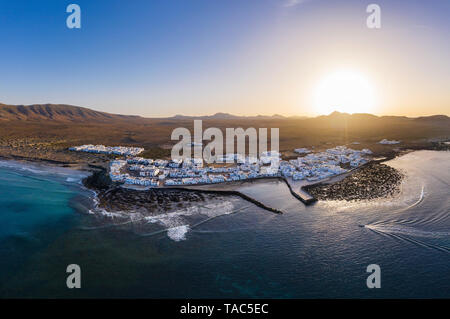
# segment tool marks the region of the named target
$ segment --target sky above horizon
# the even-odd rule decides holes
[[[372,113],[378,115],[399,115],[414,116],[440,114],[450,115],[450,1],[430,0],[365,1],[357,0],[140,0],[127,1],[107,0],[47,0],[0,0],[0,36],[2,47],[0,51],[0,102],[8,104],[35,104],[42,103],[71,104],[113,113],[139,115],[149,117],[183,115],[204,115],[223,112],[241,115],[319,115],[333,110]],[[81,8],[81,29],[69,29],[66,25],[66,6],[76,2]],[[368,29],[366,6],[376,2],[381,8],[381,29]],[[338,104],[347,102],[345,94],[351,95],[351,109],[340,109]]]

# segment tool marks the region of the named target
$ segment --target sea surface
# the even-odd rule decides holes
[[[113,214],[93,208],[93,194],[82,187],[80,182],[86,173],[13,162],[0,162],[0,298],[20,297],[27,298],[69,298],[73,297],[104,298],[136,297],[153,298],[177,297],[184,298],[450,298],[450,152],[416,151],[388,162],[406,175],[399,195],[394,198],[358,202],[322,201],[307,207],[292,196],[284,183],[275,181],[241,186],[241,191],[285,212],[282,216],[272,213],[234,196],[222,196],[210,202],[189,204],[185,207],[157,216],[143,218],[138,212],[121,212]],[[66,266],[77,263],[81,268],[81,289],[66,288]],[[381,289],[368,289],[366,267],[375,263],[381,267]]]

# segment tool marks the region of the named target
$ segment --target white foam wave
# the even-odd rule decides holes
[[[100,215],[106,217],[113,218],[111,219],[118,218],[124,218],[128,219],[130,214],[126,212],[109,212],[104,209],[99,208],[95,208],[88,211],[89,214],[98,215]]]
[[[120,211],[110,212],[104,209],[98,207],[98,198],[96,193],[94,192],[93,200],[95,204],[95,208],[88,211],[90,214],[94,214],[113,219],[123,219],[127,220],[127,223],[133,223],[144,222],[157,224],[163,226],[168,236],[171,240],[178,241],[185,240],[187,232],[191,230],[191,227],[186,219],[186,217],[197,215],[203,215],[207,216],[207,220],[220,216],[230,214],[234,212],[234,204],[230,201],[224,201],[217,203],[212,203],[204,205],[194,206],[190,206],[183,209],[151,216],[145,216],[139,212],[130,212]]]
[[[173,227],[167,229],[167,234],[169,238],[175,241],[179,241],[184,240],[186,239],[186,235],[190,228],[189,225],[183,225],[179,226]]]
[[[9,168],[18,171],[22,171],[31,173],[37,175],[54,175],[61,176],[74,179],[77,181],[88,176],[89,174],[88,172],[84,171],[67,168],[42,164],[16,161],[12,160],[0,160],[0,168]]]
[[[156,223],[166,228],[168,236],[170,239],[178,241],[185,239],[185,234],[182,236],[178,234],[183,232],[187,233],[190,229],[190,227],[187,223],[186,217],[200,214],[206,216],[210,219],[216,217],[233,213],[234,209],[233,202],[228,201],[217,203],[213,203],[201,206],[191,206],[184,209],[162,214],[144,217],[145,220],[150,223]]]

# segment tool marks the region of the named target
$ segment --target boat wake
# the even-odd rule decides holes
[[[411,236],[415,237],[432,238],[445,238],[450,237],[450,232],[428,231],[422,230],[412,227],[405,226],[401,225],[378,224],[376,225],[364,225],[364,227],[373,230],[380,232],[392,234],[398,234]]]
[[[436,244],[429,243],[422,240],[420,240],[410,237],[416,237],[437,239],[441,239],[450,238],[450,232],[442,232],[424,231],[409,227],[396,225],[364,225],[364,227],[378,234],[383,235],[400,240],[406,242],[412,243],[422,247],[435,249],[443,252],[450,253],[450,247],[445,246]]]
[[[398,213],[403,212],[413,208],[419,205],[423,202],[425,193],[425,188],[422,184],[420,195],[418,200],[414,203],[405,208],[398,210],[395,212]]]
[[[358,225],[376,233],[382,235],[418,245],[424,247],[435,249],[450,253],[450,247],[438,244],[426,242],[425,240],[440,241],[447,241],[450,237],[450,231],[434,231],[426,230],[427,226],[437,225],[449,216],[449,212],[447,208],[435,210],[431,213],[424,214],[423,211],[429,212],[422,207],[425,199],[426,192],[423,184],[417,200],[413,203],[402,208],[392,211],[392,217],[381,221],[377,221],[364,225]]]

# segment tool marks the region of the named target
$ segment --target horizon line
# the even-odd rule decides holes
[[[442,113],[440,114],[436,113],[427,115],[426,114],[416,115],[384,114],[361,112],[357,112],[353,113],[343,112],[335,110],[327,114],[320,114],[318,113],[313,115],[299,114],[291,114],[289,115],[280,113],[264,114],[247,114],[231,113],[223,111],[220,111],[210,114],[193,115],[176,113],[171,115],[164,115],[158,116],[154,115],[132,114],[116,113],[109,111],[99,110],[95,107],[87,106],[82,106],[73,104],[59,103],[51,103],[51,102],[27,104],[8,104],[0,101],[0,105],[9,106],[24,106],[47,105],[60,105],[76,107],[89,109],[93,111],[125,116],[133,116],[145,118],[156,119],[160,118],[163,119],[165,118],[182,117],[198,118],[203,117],[211,117],[220,114],[228,115],[236,117],[274,117],[278,116],[286,118],[302,117],[305,118],[314,118],[322,116],[328,116],[335,113],[351,115],[362,114],[372,115],[378,117],[403,117],[412,118],[436,116],[445,116],[450,117],[450,114],[446,114]]]

